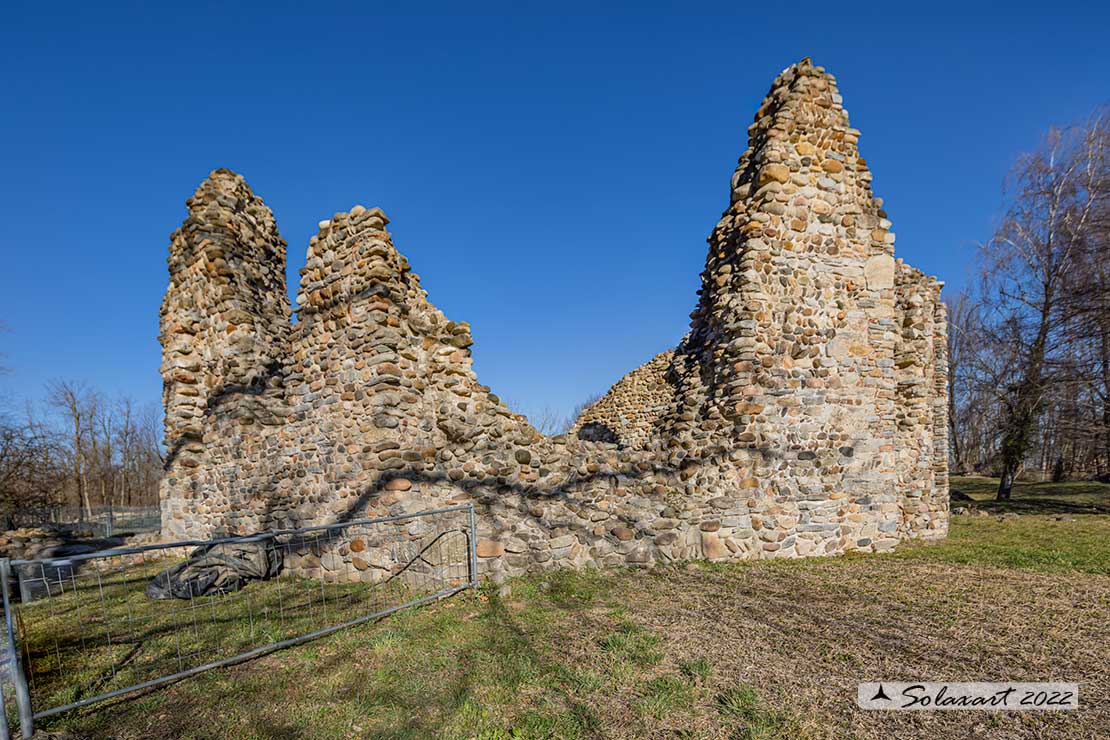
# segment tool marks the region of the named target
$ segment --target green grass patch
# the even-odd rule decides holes
[[[971,497],[972,502],[953,500],[948,538],[934,543],[910,542],[900,544],[893,557],[905,560],[960,565],[985,566],[1053,573],[1079,572],[1105,575],[1110,573],[1110,484],[1090,481],[1053,483],[1017,482],[1009,502],[994,501],[998,479],[978,477],[953,477],[949,488]],[[957,513],[960,508],[971,514]]]
[[[928,543],[915,542],[901,544],[892,557],[903,560],[961,565],[988,566],[1053,573],[1080,572],[1105,575],[1110,573],[1110,516],[1096,515],[1060,520],[1052,516],[1027,515],[1009,518],[952,516],[948,536],[944,541]]]
[[[679,666],[680,672],[685,676],[693,680],[706,681],[710,676],[712,672],[712,666],[706,659],[697,659],[695,660],[679,660]]]
[[[619,623],[617,630],[603,637],[600,642],[601,649],[615,659],[626,661],[640,667],[650,667],[658,664],[664,657],[662,651],[658,649],[661,639],[656,635],[629,620]]]
[[[637,712],[657,719],[688,710],[694,702],[694,687],[686,677],[672,674],[665,674],[651,679],[643,685],[635,705]]]
[[[785,740],[799,737],[801,730],[797,721],[785,714],[768,709],[764,704],[753,687],[741,685],[727,689],[717,697],[717,709],[722,718],[734,728],[733,738],[737,740]]]
[[[535,596],[537,592],[553,605],[564,608],[582,608],[596,603],[606,591],[606,586],[609,576],[596,569],[586,569],[579,571],[564,570],[553,571],[534,583],[534,590],[524,587],[524,596]]]

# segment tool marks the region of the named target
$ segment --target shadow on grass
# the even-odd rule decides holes
[[[481,606],[463,594],[435,606],[420,607],[259,659],[134,694],[44,724],[51,729],[70,729],[80,737],[161,738],[322,738],[536,737],[597,738],[599,721],[593,709],[576,695],[567,667],[547,654],[552,642],[541,627],[529,629],[493,591]],[[516,698],[526,687],[543,689],[542,709],[522,709]],[[575,612],[580,602],[543,599],[551,610]],[[489,713],[488,706],[509,704],[507,713]],[[571,612],[557,619],[576,618]]]
[[[1110,504],[1097,504],[1075,503],[1047,498],[1032,497],[999,502],[992,500],[974,500],[970,502],[953,502],[953,508],[962,505],[973,506],[981,510],[994,514],[999,514],[1010,512],[1019,514],[1070,515],[1110,514]]]
[[[969,506],[994,514],[1010,512],[1018,514],[1067,515],[1110,514],[1110,484],[1093,481],[1063,482],[1058,483],[1048,482],[1039,483],[1019,482],[1014,487],[1010,501],[995,501],[998,479],[954,476],[950,488],[952,495],[952,507]],[[960,493],[972,500],[957,500]]]
[[[336,688],[336,695],[358,696],[357,703],[372,717],[376,712],[391,720],[374,728],[367,736],[386,738],[424,738],[444,736],[515,738],[549,737],[572,738],[597,736],[598,720],[592,708],[581,701],[561,679],[567,672],[564,665],[547,657],[542,646],[550,641],[522,626],[496,592],[490,592],[487,603],[470,619],[477,627],[459,650],[458,633],[466,634],[472,625],[464,621],[439,630],[415,613],[410,618],[425,624],[411,628],[408,639],[395,646],[402,657],[396,665],[389,661],[372,676],[354,675]],[[515,719],[510,727],[489,717],[487,705],[501,697],[518,704],[515,699],[526,684],[533,687],[538,682],[543,685],[546,711],[508,711]],[[323,672],[348,672],[340,655],[318,668]],[[550,607],[573,612],[574,607],[551,602]]]

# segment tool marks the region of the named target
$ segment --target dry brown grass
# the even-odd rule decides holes
[[[1096,738],[1110,736],[1110,578],[1083,574],[1049,575],[992,568],[921,563],[897,563],[881,558],[853,558],[818,562],[771,564],[646,575],[622,581],[622,594],[633,619],[661,634],[666,655],[711,661],[716,686],[752,685],[771,707],[801,719],[803,737],[917,738],[964,737]],[[862,712],[855,707],[855,688],[860,681],[883,680],[1080,681],[1083,708],[1078,712]],[[728,737],[711,721],[700,721],[694,737]]]

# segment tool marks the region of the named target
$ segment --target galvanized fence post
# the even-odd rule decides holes
[[[478,586],[478,576],[476,546],[477,532],[475,511],[473,501],[468,505],[469,531],[469,537],[468,535],[469,547],[470,586],[476,590]]]
[[[0,590],[1,588],[5,620],[10,669],[19,715],[21,733],[23,738],[28,739],[34,735],[33,710],[28,686],[20,658],[14,626],[13,608],[11,602],[10,587],[12,575],[12,570],[9,558],[2,558],[0,562]]]
[[[28,580],[21,577],[17,577],[14,573],[18,572],[11,568],[10,572],[13,578],[18,581],[18,584],[21,604],[26,604],[31,603],[34,599],[34,595],[30,584]]]
[[[3,681],[0,679],[0,740],[11,740],[10,730],[8,725],[6,703],[4,697],[4,690]]]

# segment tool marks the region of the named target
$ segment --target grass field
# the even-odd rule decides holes
[[[974,503],[990,516],[953,516],[950,537],[941,543],[903,545],[894,555],[724,564],[691,564],[648,571],[554,573],[512,581],[506,589],[467,593],[231,668],[216,670],[162,689],[48,719],[41,727],[82,737],[147,738],[481,738],[485,740],[547,738],[869,738],[971,737],[1090,738],[1110,736],[1110,486],[1097,484],[1020,486],[1011,504]],[[1081,682],[1080,712],[860,712],[853,704],[857,682],[873,680],[1064,680]],[[989,479],[954,479],[952,485],[978,501],[994,495]]]

